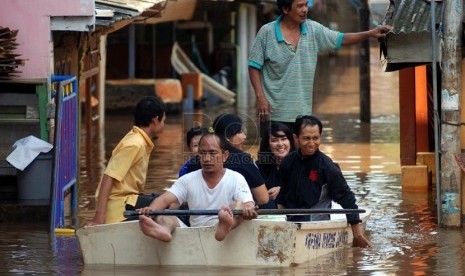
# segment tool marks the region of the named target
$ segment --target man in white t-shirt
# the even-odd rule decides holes
[[[215,238],[219,241],[223,240],[231,230],[240,222],[241,218],[233,215],[232,209],[243,209],[243,219],[249,219],[256,218],[255,204],[249,187],[245,179],[240,173],[222,167],[229,154],[226,148],[226,141],[215,134],[205,134],[199,141],[199,153],[202,169],[192,172],[181,177],[164,193],[153,201],[149,206],[139,210],[140,229],[146,235],[167,242],[171,241],[173,232],[176,227],[183,227],[182,222],[175,216],[158,216],[153,220],[147,216],[153,210],[164,210],[173,203],[187,203],[190,209],[197,210],[220,209],[218,216],[190,216],[190,226],[210,226],[218,223]]]

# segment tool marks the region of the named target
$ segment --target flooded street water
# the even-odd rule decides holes
[[[445,230],[437,228],[434,199],[423,193],[402,193],[400,180],[398,86],[397,73],[384,73],[377,58],[377,47],[372,50],[372,124],[359,122],[358,77],[358,66],[355,48],[345,48],[335,56],[322,58],[319,62],[321,68],[318,72],[315,96],[315,114],[323,119],[324,127],[322,149],[339,163],[350,186],[356,195],[359,205],[373,210],[371,218],[368,222],[366,233],[373,245],[372,249],[348,248],[306,264],[288,268],[236,267],[221,268],[217,267],[95,266],[84,266],[77,239],[73,236],[53,236],[48,233],[48,224],[0,223],[0,274],[123,275],[463,275],[465,271],[463,243],[464,235],[460,230]],[[132,126],[132,114],[125,112],[107,112],[104,130],[100,131],[101,137],[93,137],[91,155],[87,159],[81,153],[81,164],[82,168],[79,191],[78,227],[82,227],[92,217],[95,210],[94,192],[113,148]],[[175,181],[179,169],[184,161],[184,118],[180,115],[168,115],[165,129],[156,143],[156,149],[152,155],[146,188],[146,192],[161,192]],[[214,117],[224,111],[236,112],[235,108],[220,106],[196,111],[195,120],[208,122],[208,117]],[[252,121],[247,122],[249,151],[253,151],[256,145],[256,132]],[[236,111],[245,117],[254,115],[254,108],[250,107]]]

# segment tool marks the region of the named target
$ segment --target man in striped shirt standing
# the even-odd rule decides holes
[[[305,114],[312,114],[313,96],[313,86],[318,54],[321,52],[336,51],[343,45],[350,45],[358,43],[371,37],[376,38],[384,37],[391,27],[386,25],[380,26],[368,31],[353,33],[342,33],[331,30],[318,23],[307,18],[308,0],[277,0],[277,5],[282,13],[275,21],[265,24],[259,31],[250,52],[249,63],[249,76],[256,95],[257,114],[262,123],[269,118],[273,121],[278,121],[284,123],[293,129],[293,123],[298,115]]]

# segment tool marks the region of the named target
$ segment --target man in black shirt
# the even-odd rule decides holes
[[[358,209],[355,196],[348,185],[339,167],[326,155],[319,150],[323,126],[320,120],[314,116],[306,115],[297,117],[294,126],[294,140],[296,145],[299,149],[287,155],[281,163],[279,171],[282,183],[281,192],[277,202],[280,208],[331,208],[331,199],[339,204],[345,209]],[[358,214],[347,214],[347,221],[351,225],[354,238],[353,246],[364,247],[371,247],[370,243],[364,236],[360,218]],[[329,219],[329,215],[311,215],[307,216],[301,216],[289,217],[288,220],[297,221],[305,221]]]

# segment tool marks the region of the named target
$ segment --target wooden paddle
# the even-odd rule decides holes
[[[260,215],[298,215],[321,214],[346,214],[365,213],[366,211],[362,209],[259,209],[255,211]],[[163,210],[155,210],[150,212],[150,216],[156,216],[160,215],[169,216],[181,216],[204,215],[217,215],[220,211],[219,209],[205,210],[178,210],[167,209]],[[124,212],[124,217],[129,218],[133,218],[139,215],[137,210],[128,210]],[[232,210],[234,215],[242,215],[243,211],[241,208]]]

